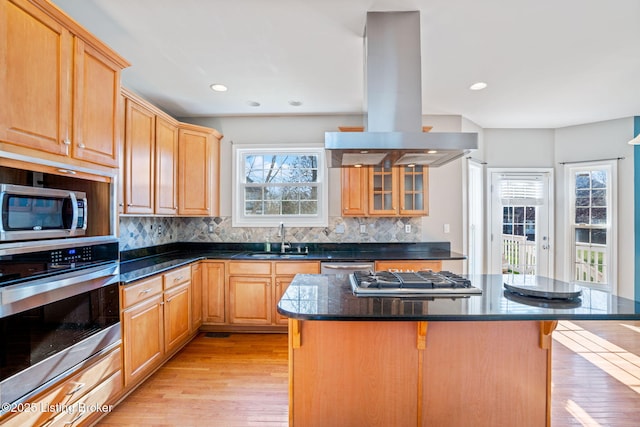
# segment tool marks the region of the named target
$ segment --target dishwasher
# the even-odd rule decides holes
[[[375,268],[375,262],[321,262],[321,274],[350,274],[356,271],[360,271],[373,272]]]

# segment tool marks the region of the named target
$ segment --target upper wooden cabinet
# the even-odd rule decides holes
[[[219,140],[223,136],[213,129],[179,122],[145,100],[125,89],[121,89],[125,106],[124,158],[122,173],[124,200],[120,213],[131,214],[191,215],[211,216],[218,215],[219,151]]]
[[[359,167],[344,167],[341,171],[341,186],[342,216],[381,216],[385,217],[402,216],[428,216],[428,167],[419,165],[414,167],[391,167],[387,168],[379,166]],[[364,127],[339,127],[340,132],[362,132]],[[422,132],[429,132],[433,127],[423,125]]]
[[[219,216],[219,141],[223,136],[213,129],[180,123],[179,128],[178,209],[179,215],[207,216]]]
[[[175,215],[178,211],[177,181],[178,177],[178,123],[172,120],[158,116],[156,119],[155,170],[155,214]]]
[[[341,170],[341,186],[342,216],[366,216],[368,212],[368,202],[369,198],[368,193],[368,169],[362,167],[358,168],[354,167],[343,167]]]
[[[428,216],[428,167],[419,165],[414,167],[395,167],[387,168],[375,166],[358,168],[352,167],[342,168],[342,216],[383,216],[387,217],[400,216]]]
[[[134,214],[154,214],[154,198],[155,176],[154,161],[156,126],[156,117],[153,111],[131,98],[125,98],[125,138],[124,187],[125,192],[124,197],[125,204],[123,213]]]
[[[14,153],[81,166],[97,165],[118,168],[119,123],[119,108],[120,70],[129,64],[49,2],[37,0],[1,0],[0,5],[0,60],[5,66],[0,76],[0,148]]]

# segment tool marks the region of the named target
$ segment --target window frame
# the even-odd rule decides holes
[[[232,196],[232,227],[277,227],[282,221],[287,226],[328,227],[328,173],[326,165],[324,147],[315,145],[295,148],[283,148],[279,146],[269,144],[253,145],[233,145]],[[306,215],[302,216],[288,215],[249,216],[244,214],[244,159],[246,155],[282,155],[284,154],[316,155],[318,163],[318,179],[317,183],[318,205],[318,213],[314,215]]]
[[[566,264],[565,275],[566,281],[587,287],[601,290],[615,294],[617,293],[617,278],[618,262],[617,249],[618,203],[617,199],[618,183],[617,160],[604,160],[606,161],[582,162],[578,164],[565,164],[566,199],[565,203],[566,233],[566,254],[565,258]],[[605,225],[601,226],[590,224],[586,225],[575,224],[576,197],[575,174],[581,171],[593,171],[602,169],[607,174],[609,182],[607,189],[607,221]],[[606,266],[605,283],[578,281],[575,277],[576,249],[575,231],[580,228],[601,229],[606,231]]]

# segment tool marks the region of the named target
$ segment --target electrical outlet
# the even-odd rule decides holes
[[[405,233],[411,233],[411,224],[405,224]]]
[[[450,231],[450,225],[448,224],[444,224],[443,229],[444,233],[449,233]]]
[[[365,224],[361,224],[360,227],[360,233],[366,233],[367,231],[366,226]]]
[[[214,227],[215,227],[213,223],[209,223],[208,226],[208,232],[211,234],[215,232]]]

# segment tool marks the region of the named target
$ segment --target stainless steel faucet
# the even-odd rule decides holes
[[[285,240],[286,235],[285,230],[284,223],[280,222],[278,235],[281,239],[281,253],[285,253],[287,248],[288,249],[291,247],[289,243],[288,245]]]

